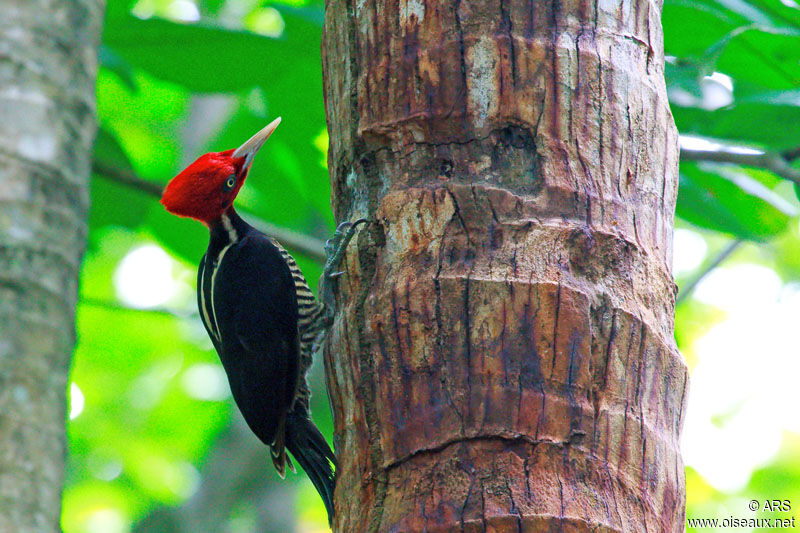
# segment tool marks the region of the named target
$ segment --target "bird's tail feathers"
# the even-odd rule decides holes
[[[295,474],[296,470],[291,460],[286,453],[285,440],[286,436],[285,429],[285,419],[280,425],[276,433],[275,438],[270,447],[270,453],[274,467],[281,479],[285,479],[285,473],[286,465]]]
[[[336,465],[335,457],[327,442],[304,410],[294,409],[287,417],[285,428],[285,444],[296,460],[305,471],[324,502],[329,518],[331,524],[334,515],[333,498],[335,483],[335,476],[334,469]]]

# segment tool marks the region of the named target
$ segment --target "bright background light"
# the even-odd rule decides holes
[[[172,274],[174,266],[174,262],[162,248],[153,244],[147,244],[133,249],[123,258],[115,272],[113,281],[118,298],[128,306],[141,309],[162,306],[177,294],[176,284]]]
[[[78,385],[72,382],[70,386],[70,420],[77,418],[83,411],[85,403],[84,396]]]
[[[209,401],[217,401],[225,399],[230,395],[230,391],[226,375],[222,366],[218,364],[198,363],[188,368],[182,375],[181,382],[184,389],[189,396],[197,399]]]
[[[675,229],[673,239],[674,243],[673,266],[673,274],[678,275],[691,272],[698,268],[706,257],[708,247],[702,236],[697,232],[686,229]]]
[[[783,282],[773,269],[757,264],[745,262],[719,267],[707,275],[696,287],[693,296],[696,301],[719,311],[723,319],[682,349],[693,364],[682,443],[684,463],[698,472],[709,485],[720,491],[730,493],[744,489],[755,470],[771,462],[779,451],[786,432],[800,433],[798,378],[800,374],[800,349],[797,341],[798,321],[800,317],[800,285]],[[675,258],[676,272],[692,270],[692,265],[698,266],[706,252],[696,239],[700,235],[688,230],[678,230],[675,235]]]

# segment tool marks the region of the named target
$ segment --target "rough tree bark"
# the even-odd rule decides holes
[[[677,446],[688,374],[673,339],[674,284],[670,273],[672,221],[677,185],[677,137],[665,94],[659,0],[604,1],[454,0],[328,0],[323,44],[326,104],[331,143],[329,161],[337,220],[370,216],[371,226],[361,233],[339,284],[341,303],[326,356],[340,462],[336,499],[338,531],[683,531],[685,475]]]
[[[91,146],[95,131],[94,92],[97,50],[104,4],[101,0],[33,0],[0,3],[0,188],[0,422],[0,532],[59,531],[60,501],[66,445],[65,431],[68,364],[74,341],[74,320],[79,266],[86,244]]]

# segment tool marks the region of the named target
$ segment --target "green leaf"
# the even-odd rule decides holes
[[[695,108],[672,106],[672,113],[679,131],[684,135],[693,135],[717,138],[735,143],[761,147],[766,150],[779,151],[797,146],[800,135],[798,128],[800,121],[800,107],[793,105],[777,105],[766,103],[746,101],[712,111]]]
[[[94,161],[105,167],[112,167],[127,171],[132,171],[132,165],[130,159],[113,134],[101,125],[97,131],[94,147]]]
[[[143,20],[130,16],[109,21],[104,30],[104,42],[130,63],[149,72],[157,78],[179,84],[195,92],[216,92],[237,91],[259,85],[267,85],[295,70],[306,71],[317,54],[309,53],[319,42],[306,37],[320,33],[316,25],[293,11],[286,11],[284,35],[279,39],[272,38],[245,31],[229,29],[205,23],[186,24],[155,18]],[[319,70],[319,62],[313,67]]]
[[[771,241],[769,248],[760,251],[772,260],[774,270],[787,282],[794,283],[795,280],[800,279],[800,256],[797,252],[800,247],[800,236],[797,232],[787,231]],[[794,186],[795,193],[800,195],[800,191],[798,191],[798,186]]]
[[[679,59],[673,62],[665,62],[665,79],[669,90],[678,89],[684,91],[694,97],[698,102],[702,101],[703,93],[700,81],[706,73],[701,71],[700,65],[692,61],[683,59]]]
[[[770,173],[760,169],[744,169],[735,165],[716,164],[712,163],[701,164],[701,168],[715,172],[735,184],[744,192],[752,197],[761,199],[786,215],[792,217],[798,215],[795,207],[765,184],[769,183],[774,187],[777,183],[777,178]]]
[[[208,230],[200,223],[192,219],[178,217],[167,212],[161,204],[153,202],[145,218],[145,222],[148,230],[154,238],[171,251],[193,265],[197,265],[205,252],[208,245],[209,237]]]
[[[111,181],[106,177],[93,173],[91,188],[90,228],[95,229],[110,225],[134,228],[140,225],[147,210],[151,200],[140,193],[134,192],[129,188]],[[132,172],[132,165],[127,155],[113,134],[102,126],[98,130],[94,146],[93,156],[95,165],[103,168],[118,169],[124,172]]]
[[[787,8],[777,2],[733,0],[665,0],[663,18],[665,33],[665,54],[675,56],[680,60],[697,65],[699,71],[703,74],[719,71],[733,78],[737,97],[767,89],[786,89],[796,87],[800,78],[800,10]],[[668,77],[675,73],[666,72]]]
[[[197,3],[201,13],[205,15],[214,15],[218,14],[221,10],[225,3],[225,0],[203,0]]]
[[[200,92],[217,92],[237,90],[253,86],[254,82],[251,70],[254,65],[266,64],[276,51],[273,40],[250,33],[199,24],[183,24],[166,20],[153,18],[142,20],[131,15],[105,25],[103,41],[132,64],[149,72],[160,79],[183,85],[188,88]]]
[[[280,3],[275,3],[271,5],[283,15],[284,19],[296,16],[309,22],[321,29],[323,27],[325,14],[324,9],[320,6],[310,6],[312,5],[297,7]]]
[[[749,23],[745,18],[715,2],[675,0],[666,0],[663,7],[662,20],[664,31],[665,54],[683,58],[691,56],[699,58],[705,54],[707,49],[738,27]]]
[[[114,19],[122,18],[129,14],[136,0],[110,0],[106,3],[105,16],[105,24]]]
[[[774,20],[777,20],[789,27],[800,29],[800,10],[795,3],[789,0],[778,1],[774,0],[749,0],[749,4],[757,7],[763,12],[769,12],[772,16]]]
[[[97,104],[98,116],[105,129],[113,133],[130,158],[135,170],[140,176],[153,178],[163,183],[176,172],[181,142],[179,127],[191,95],[181,87],[156,80],[141,72],[136,72],[136,82],[140,90],[133,94],[122,85],[117,77],[101,70],[97,80]]]
[[[118,76],[120,80],[129,90],[133,92],[137,90],[137,86],[131,65],[107,46],[101,45],[98,51],[98,58],[101,66]]]
[[[736,33],[727,40],[716,64],[715,69],[730,76],[738,82],[745,85],[737,86],[737,97],[742,95],[742,88],[748,86],[782,90],[800,87],[800,31],[793,29],[773,29],[751,28]]]
[[[768,13],[769,9],[763,10],[753,3],[743,0],[715,0],[715,2],[729,11],[735,13],[749,21],[750,23],[765,26],[775,26],[776,22]]]
[[[743,239],[759,241],[766,240],[782,232],[786,227],[793,212],[786,202],[779,198],[762,184],[748,174],[710,164],[698,165],[693,163],[685,162],[681,163],[679,197],[676,212],[679,216],[698,226],[734,235]]]
[[[758,92],[754,92],[745,96],[736,98],[739,103],[750,103],[800,107],[800,88],[793,90],[774,91]]]

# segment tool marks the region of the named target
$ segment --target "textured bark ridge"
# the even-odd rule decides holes
[[[23,2],[0,2],[0,532],[42,532],[59,530],[60,505],[65,453],[66,391],[70,356],[75,340],[75,313],[79,267],[86,243],[91,149],[95,131],[94,96],[97,51],[104,6],[102,0],[27,0]]]
[[[672,221],[677,187],[677,136],[665,96],[659,1],[328,0],[323,45],[326,102],[331,142],[329,159],[337,220],[366,216],[373,221],[350,253],[326,362],[335,417],[340,468],[336,495],[338,531],[683,531],[685,474],[677,446],[687,381],[686,367],[673,341],[674,284],[670,274]]]

